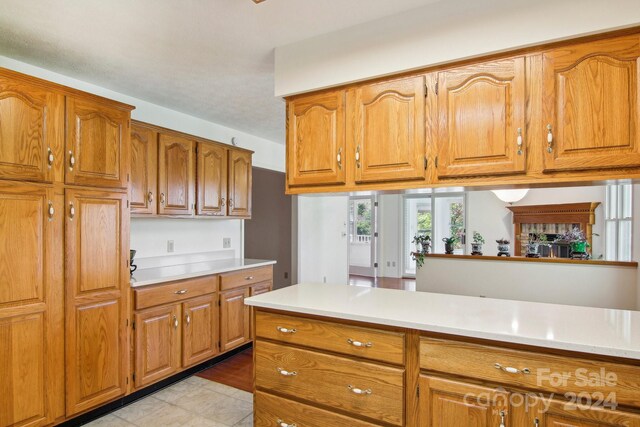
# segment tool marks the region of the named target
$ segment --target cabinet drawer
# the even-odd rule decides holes
[[[300,403],[261,392],[256,392],[255,397],[255,407],[254,426],[259,427],[282,427],[283,423],[290,426],[296,425],[302,427],[334,427],[338,426],[361,427],[374,427],[377,425],[366,422],[341,415]]]
[[[279,393],[313,402],[395,425],[403,425],[404,419],[403,407],[404,397],[404,370],[295,348],[267,342],[258,339],[255,344],[255,369],[256,387],[263,390],[273,390]]]
[[[303,318],[289,316],[258,311],[256,315],[256,336],[309,347],[332,351],[339,353],[401,365],[404,364],[404,333],[386,331]]]
[[[154,306],[182,301],[191,298],[215,292],[217,291],[217,281],[218,277],[215,275],[211,275],[197,278],[149,286],[134,289],[135,299],[135,309],[138,310]]]
[[[587,393],[594,397],[614,393],[617,404],[640,406],[640,367],[607,362],[560,356],[467,343],[449,340],[422,337],[420,343],[420,363],[421,369],[446,373],[489,381],[497,384],[515,386],[558,394],[573,393]]]
[[[221,274],[221,290],[226,290],[246,286],[265,281],[269,281],[272,280],[273,268],[270,264],[269,266],[242,270]]]

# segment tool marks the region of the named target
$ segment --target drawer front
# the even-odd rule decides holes
[[[134,289],[135,301],[135,309],[137,310],[160,305],[177,302],[212,293],[217,291],[218,275],[211,275],[197,278],[149,286]]]
[[[261,282],[272,280],[273,272],[273,268],[270,264],[269,266],[249,269],[245,269],[227,273],[221,274],[221,290],[226,290],[251,285]]]
[[[255,372],[256,388],[263,390],[272,390],[282,394],[331,407],[376,420],[396,425],[403,425],[404,421],[403,405],[404,399],[404,370],[315,352],[266,342],[258,339],[255,344]]]
[[[283,425],[304,427],[334,427],[338,426],[361,427],[376,427],[377,425],[331,412],[311,406],[257,391],[255,395],[254,426],[259,427],[282,427]]]
[[[311,347],[359,357],[401,365],[404,365],[404,333],[385,331],[336,323],[257,311],[256,316],[256,336],[293,344]]]
[[[466,343],[456,341],[422,337],[420,344],[420,363],[421,369],[458,375],[493,382],[497,384],[515,386],[562,395],[569,393],[587,393],[595,398],[603,395],[606,399],[612,392],[617,404],[640,406],[640,367],[576,358],[566,357]]]

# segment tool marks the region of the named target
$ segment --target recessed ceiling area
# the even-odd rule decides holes
[[[285,143],[285,106],[283,101],[274,97],[274,48],[423,6],[437,0],[269,0],[257,4],[250,0],[192,0],[177,2],[170,0],[82,0],[52,0],[44,2],[35,0],[3,0],[0,4],[0,54],[21,61],[134,97],[279,143]]]

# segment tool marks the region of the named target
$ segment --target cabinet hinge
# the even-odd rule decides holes
[[[426,156],[424,159],[424,169],[427,170],[428,166],[428,160]]]
[[[132,324],[132,330],[135,330],[135,321],[133,321]]]
[[[434,89],[435,95],[438,95],[439,90],[439,86],[438,82],[435,83],[435,87]]]
[[[376,202],[378,201],[374,202],[374,207],[378,207],[378,202]]]
[[[130,180],[130,174],[127,174],[127,182],[131,181]]]
[[[438,168],[438,156],[436,156],[435,161],[435,167]]]
[[[221,299],[219,299],[218,302],[218,306],[221,306]]]
[[[130,384],[129,383],[129,379],[130,378],[126,377],[126,385]]]
[[[127,208],[129,208],[129,200],[127,200],[126,203]]]
[[[135,383],[135,378],[136,374],[134,372],[132,375],[132,379]]]
[[[428,86],[425,82],[425,98],[429,97],[428,96]]]
[[[420,395],[420,388],[421,387],[417,386],[417,396],[419,399]]]
[[[378,268],[378,263],[376,263],[378,262],[374,263],[374,268]]]

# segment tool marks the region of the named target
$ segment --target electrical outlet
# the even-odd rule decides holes
[[[223,238],[223,248],[231,248],[231,238]]]
[[[387,261],[386,266],[388,267],[392,266],[391,265],[390,261]]]
[[[392,263],[392,267],[396,267],[396,263],[394,260]]]
[[[174,252],[174,241],[172,240],[168,240],[167,243],[167,252],[171,253]]]

